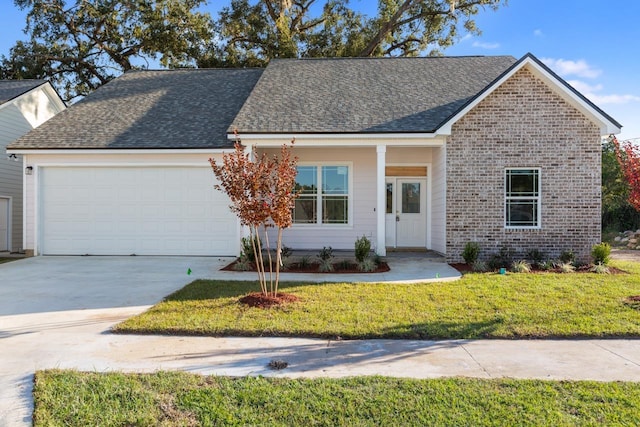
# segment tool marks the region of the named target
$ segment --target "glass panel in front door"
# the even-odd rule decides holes
[[[393,212],[393,183],[386,182],[386,213],[388,214],[392,214]]]
[[[402,192],[401,205],[402,213],[420,213],[420,183],[416,182],[417,183],[402,183]]]

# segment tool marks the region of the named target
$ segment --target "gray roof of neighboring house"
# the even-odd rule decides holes
[[[35,88],[47,82],[44,80],[26,79],[28,80],[0,80],[0,104],[3,104]]]
[[[187,148],[218,148],[232,145],[226,134],[227,129],[262,73],[263,69],[182,69],[178,70],[136,71],[128,72],[108,83],[29,133],[12,143],[8,148],[39,149],[68,148],[86,149]]]
[[[339,133],[432,132],[515,63],[516,59],[510,56],[468,57],[376,58],[294,59],[272,60],[232,124],[229,131],[236,129],[241,133]]]

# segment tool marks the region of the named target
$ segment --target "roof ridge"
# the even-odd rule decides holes
[[[517,59],[511,55],[446,55],[444,56],[427,56],[405,57],[312,57],[290,58],[272,58],[269,62],[276,62],[285,61],[289,62],[294,61],[327,61],[358,60],[380,60],[384,61],[403,60],[427,60],[450,59],[481,58],[510,58]]]

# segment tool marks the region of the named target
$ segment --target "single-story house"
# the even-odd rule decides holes
[[[295,138],[294,150],[299,159],[297,182],[304,190],[294,208],[294,225],[284,233],[283,243],[294,249],[352,249],[358,236],[368,236],[379,255],[391,249],[429,249],[445,254],[448,261],[459,261],[466,242],[479,242],[484,259],[505,246],[519,254],[535,248],[553,257],[568,248],[585,261],[592,245],[600,241],[600,214],[601,136],[620,132],[620,125],[529,53],[519,60],[509,56],[399,58],[275,59],[264,69],[215,69],[127,72],[9,146],[12,152],[25,156],[26,232],[24,246],[35,254],[237,255],[243,230],[229,208],[226,196],[212,189],[214,178],[207,161],[233,149],[235,130],[244,145],[269,154]]]
[[[44,80],[0,80],[0,252],[19,252],[23,247],[23,165],[21,156],[14,154],[6,154],[7,145],[45,122],[53,116],[66,108],[64,103],[50,83]]]

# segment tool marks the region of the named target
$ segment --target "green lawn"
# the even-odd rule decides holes
[[[378,338],[429,339],[462,338],[546,338],[569,337],[640,337],[640,311],[624,304],[624,297],[640,294],[640,263],[617,262],[613,265],[632,273],[616,275],[543,273],[539,274],[467,274],[460,281],[402,285],[342,283],[332,284],[286,283],[281,285],[281,290],[299,296],[302,301],[278,308],[264,309],[248,307],[239,303],[237,298],[259,288],[255,282],[234,282],[198,280],[188,285],[148,311],[116,326],[115,331],[126,333],[189,334],[200,335],[340,337],[347,339]]]
[[[193,426],[259,425],[276,426],[292,425],[335,426],[421,426],[425,425],[512,426],[640,425],[640,383],[559,382],[530,380],[485,380],[456,378],[423,380],[370,377],[335,379],[294,379],[207,377],[192,374],[160,372],[152,374],[92,373],[54,370],[36,373],[34,395],[35,405],[34,426]]]
[[[0,264],[1,264],[21,259],[23,258],[13,257],[0,257]]]

